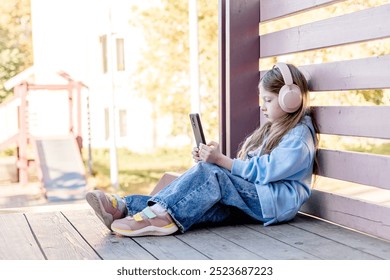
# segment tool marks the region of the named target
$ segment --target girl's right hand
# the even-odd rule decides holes
[[[198,147],[194,147],[192,151],[192,156],[195,162],[197,163],[202,160],[201,159],[199,156],[199,149]]]

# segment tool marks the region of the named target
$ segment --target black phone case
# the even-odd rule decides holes
[[[191,113],[193,114],[189,114],[190,118],[191,124],[193,131],[197,147],[199,147],[200,143],[206,144],[205,138],[199,114],[197,113]]]

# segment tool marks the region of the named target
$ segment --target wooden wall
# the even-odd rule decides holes
[[[220,2],[221,86],[221,137],[225,152],[233,158],[242,139],[264,120],[259,107],[257,85],[259,78],[267,69],[262,69],[262,61],[270,58],[278,61],[281,56],[289,55],[294,65],[293,56],[304,52],[390,38],[390,5],[385,0],[383,5],[318,20],[314,19],[308,23],[264,34],[259,35],[259,25],[294,16],[343,1],[310,0],[300,1],[262,0],[242,1],[226,0]],[[379,56],[345,58],[318,64],[298,65],[308,75],[310,91],[315,92],[339,91],[345,95],[350,90],[383,89],[390,88],[390,49],[389,52]],[[303,211],[377,236],[390,239],[390,207],[338,194],[314,189],[312,197],[303,207]],[[324,106],[320,105],[313,108],[321,134],[350,136],[366,138],[390,139],[390,106]],[[320,167],[319,175],[327,177],[376,187],[385,190],[390,190],[390,157],[386,155],[378,155],[331,149],[321,149],[319,153]]]

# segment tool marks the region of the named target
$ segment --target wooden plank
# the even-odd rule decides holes
[[[318,65],[313,65],[301,66],[304,72],[308,72],[310,77],[309,84],[310,91],[326,91],[349,90],[377,89],[390,88],[390,81],[389,77],[390,69],[390,55],[382,55],[384,56],[373,57],[335,62],[325,63]]]
[[[390,240],[390,207],[383,206],[344,196],[333,193],[329,193],[317,190],[313,190],[312,194],[309,200],[302,206],[301,211],[305,213],[319,217],[347,227],[351,228],[385,239]]]
[[[80,235],[64,217],[60,212],[52,212],[50,213],[26,213],[26,217],[37,240],[41,248],[47,259],[52,260],[59,260],[100,259],[98,255],[94,251],[83,239]]]
[[[62,212],[66,218],[77,230],[88,243],[97,253],[100,257],[106,260],[128,259],[129,260],[150,260],[155,259],[154,257],[130,238],[124,238],[113,233],[100,221],[92,210],[78,210],[80,211],[69,210]]]
[[[322,7],[344,1],[346,0],[316,0],[296,1],[274,0],[260,0],[260,21],[263,22],[278,19],[295,14],[313,9]]]
[[[321,259],[332,260],[342,260],[357,259],[361,260],[378,259],[378,258],[354,248],[345,245],[340,243],[323,237],[309,231],[300,229],[289,224],[281,224],[272,226],[264,227],[249,225],[249,227],[257,231],[296,248],[313,255]]]
[[[208,259],[203,253],[196,250],[184,242],[177,238],[181,234],[169,236],[147,237],[137,237],[132,239],[141,246],[156,258],[160,260],[203,260]]]
[[[229,226],[210,228],[211,231],[236,244],[243,248],[260,256],[265,259],[277,260],[278,259],[289,260],[298,259],[302,260],[309,259],[319,259],[315,256],[272,238],[247,227],[243,224],[238,226]],[[256,225],[261,227],[264,225]]]
[[[182,235],[177,235],[177,239],[178,238],[195,249],[201,252],[211,259],[216,259],[220,260],[225,259],[263,259],[260,255],[252,252],[222,237],[207,229],[197,229],[189,231]]]
[[[360,233],[328,222],[322,221],[318,219],[314,219],[305,215],[298,215],[290,225],[312,232],[321,236],[344,244],[353,248],[358,248],[362,251],[380,258],[390,260],[390,242],[389,242]]]
[[[159,192],[159,191],[165,187],[180,176],[180,174],[175,172],[165,172],[160,179],[150,194],[150,196],[152,196]]]
[[[352,152],[333,150],[321,149],[318,151],[319,171],[318,175],[322,176],[356,183],[366,185],[373,186],[384,189],[390,189],[390,172],[386,172],[390,169],[390,156],[386,156]]]
[[[390,106],[312,106],[313,113],[321,134],[325,134],[345,136],[366,137],[384,139],[390,139],[390,131],[388,119],[390,119]],[[263,113],[260,113],[260,121],[263,125],[267,120]]]
[[[388,73],[390,72],[390,55],[385,55],[383,56],[373,57],[358,59],[348,60],[337,62],[333,62],[311,65],[298,66],[302,71],[307,74],[309,81],[309,91],[328,91],[351,90],[378,89],[390,88],[390,81]],[[268,69],[260,72],[260,76],[262,77]]]
[[[24,215],[20,213],[15,214],[4,214],[0,215],[0,260],[34,260],[36,259],[43,260],[44,256],[41,251],[31,231],[26,219]]]
[[[389,37],[390,35],[390,16],[390,4],[386,4],[381,6],[360,11],[295,27],[267,34],[260,36],[260,58],[264,58],[286,54],[335,46]]]
[[[313,113],[321,134],[326,134],[375,138],[390,139],[390,128],[389,124],[390,114],[390,106],[324,106],[322,107],[313,107]]]
[[[225,17],[225,48],[226,52],[225,63],[225,73],[221,73],[224,77],[226,85],[225,92],[220,92],[221,95],[220,100],[225,100],[226,103],[221,105],[226,108],[225,115],[220,118],[226,120],[226,126],[220,128],[227,131],[221,131],[222,139],[222,149],[226,151],[226,155],[233,157],[236,156],[239,146],[243,139],[258,126],[259,104],[257,89],[259,78],[259,23],[260,19],[259,10],[260,5],[259,0],[249,0],[243,1],[225,0],[225,6],[226,10]]]

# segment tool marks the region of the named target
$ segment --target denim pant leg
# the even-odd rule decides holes
[[[124,198],[128,212],[128,216],[132,216],[141,211],[146,207],[148,206],[148,201],[151,197],[152,196],[144,195],[131,195],[124,197]]]
[[[159,202],[169,212],[182,232],[186,231],[193,225],[206,222],[221,222],[229,218],[232,208],[239,209],[250,217],[261,222],[265,222],[262,216],[262,212],[255,185],[237,176],[232,175],[228,170],[212,164],[200,162],[163,189],[149,200],[149,205]]]

